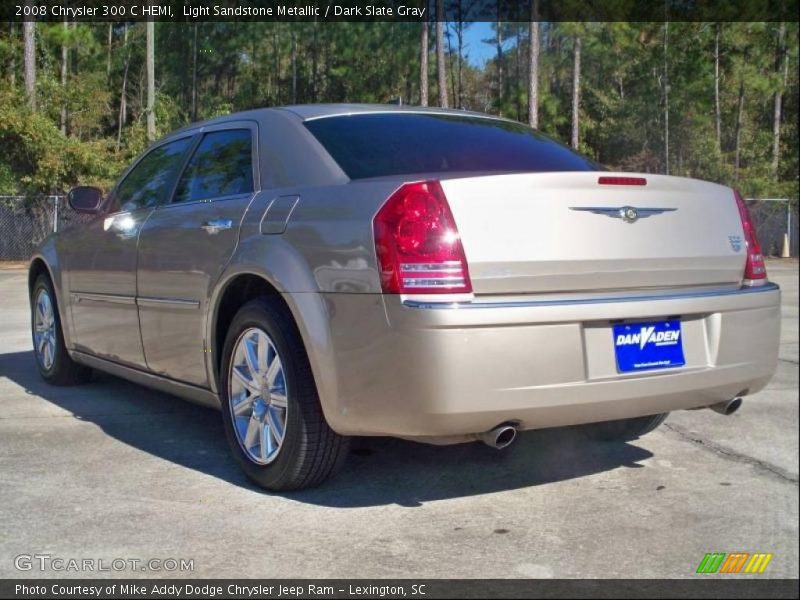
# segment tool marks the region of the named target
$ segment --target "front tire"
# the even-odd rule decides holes
[[[62,386],[86,383],[91,379],[92,370],[73,361],[67,352],[62,326],[52,283],[48,276],[43,274],[36,279],[31,296],[31,323],[32,337],[37,364],[41,377],[49,384]]]
[[[286,309],[264,299],[256,299],[244,305],[235,316],[228,331],[223,349],[220,384],[223,422],[227,439],[235,458],[250,480],[269,490],[282,491],[311,487],[320,484],[337,470],[346,456],[350,440],[335,433],[325,421],[307,355],[296,327]]]
[[[582,432],[591,439],[601,441],[629,441],[640,437],[656,429],[667,419],[669,412],[641,417],[588,424],[580,427]]]

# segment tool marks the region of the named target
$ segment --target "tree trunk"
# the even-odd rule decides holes
[[[123,73],[121,88],[120,104],[119,113],[116,147],[117,152],[119,152],[121,145],[121,141],[122,131],[127,118],[127,110],[126,91],[129,67],[129,58],[126,57]]]
[[[128,70],[130,62],[130,49],[128,45],[128,35],[129,27],[127,23],[124,25],[123,42],[125,50],[125,66]],[[122,118],[123,124],[127,123],[128,112],[127,99],[127,93],[126,88],[123,88],[123,92],[122,96],[125,102],[122,104],[123,110]]]
[[[68,69],[69,49],[68,50],[67,40],[69,29],[69,25],[66,19],[63,23],[64,37],[61,48],[61,65],[60,82],[63,96],[60,117],[60,128],[62,135],[66,135],[67,131],[67,109],[66,96]]]
[[[498,105],[499,106],[505,94],[505,87],[503,51],[503,33],[502,29],[503,23],[500,19],[500,0],[498,0],[497,5],[496,38],[496,52],[497,74],[497,83]]]
[[[528,99],[528,121],[530,126],[534,128],[538,128],[538,90],[539,68],[539,57],[540,45],[538,15],[538,0],[532,0],[531,7],[532,12],[529,33],[529,76]]]
[[[778,32],[778,46],[776,64],[776,72],[780,74],[782,73],[783,79],[782,83],[775,93],[773,117],[773,142],[772,163],[771,167],[773,179],[777,180],[778,176],[780,156],[780,136],[783,88],[785,89],[788,72],[784,66],[786,62],[785,53],[785,23],[781,21]]]
[[[297,104],[297,62],[296,39],[294,29],[291,29],[291,59],[292,81],[292,104]]]
[[[716,23],[714,60],[715,62],[715,87],[714,91],[715,111],[716,139],[718,149],[721,153],[722,148],[721,139],[721,119],[720,96],[720,39],[722,27],[721,23]]]
[[[580,140],[579,135],[580,88],[581,50],[581,39],[579,35],[574,36],[573,59],[573,73],[572,96],[572,127],[571,144],[573,148],[578,149]]]
[[[36,110],[36,62],[35,21],[25,21],[23,24],[24,48],[24,81],[27,101],[31,110]]]
[[[251,57],[249,77],[249,94],[250,98],[249,103],[249,107],[255,107],[263,103],[259,97],[260,81],[258,51],[259,47],[258,42],[258,37],[252,34],[249,39],[251,48]]]
[[[516,121],[522,121],[522,111],[521,100],[519,90],[519,84],[522,78],[521,57],[521,26],[519,23],[515,23],[516,44],[514,50],[514,81],[513,96],[516,115]]]
[[[280,105],[281,102],[281,91],[283,87],[281,84],[281,71],[280,54],[279,23],[274,24],[273,48],[274,68],[276,85],[275,88],[275,102]]]
[[[463,46],[464,28],[462,0],[457,0],[457,27],[456,31],[457,37],[457,75],[456,80],[457,84],[456,95],[454,102],[455,108],[463,108]]]
[[[437,64],[438,91],[439,97],[439,105],[444,108],[449,107],[447,88],[447,84],[445,68],[444,36],[443,25],[444,13],[443,0],[436,0],[436,13],[437,17],[436,26],[436,42]]]
[[[154,48],[154,21],[150,20],[146,24],[146,59],[147,81],[147,137],[149,141],[153,141],[156,135],[155,122],[155,71]]]
[[[192,121],[197,122],[197,54],[198,50],[197,46],[198,38],[198,23],[195,21],[193,31],[193,48],[192,71],[191,109]]]
[[[80,65],[79,61],[80,57],[79,48],[77,47],[71,50],[71,54],[70,69],[72,76],[77,77],[79,73],[79,69]],[[75,37],[77,32],[77,28],[78,24],[75,20],[69,23],[72,34],[71,32],[73,40]]]
[[[387,61],[390,75],[387,80],[387,91],[390,97],[394,99],[399,105],[403,105],[403,94],[400,88],[397,75],[400,71],[397,66],[397,53],[390,53]],[[389,26],[388,37],[389,47],[397,47],[397,43],[395,38],[396,32],[396,24],[390,21]]]
[[[9,22],[9,39],[10,47],[9,70],[9,83],[12,90],[16,84],[16,45],[15,41],[16,35],[15,31],[16,29],[16,24],[12,22]]]
[[[312,54],[311,92],[311,101],[315,104],[317,101],[317,95],[318,77],[317,73],[318,69],[318,24],[316,15],[313,22]]]
[[[107,42],[107,60],[106,65],[107,77],[107,81],[110,81],[111,74],[112,54],[113,28],[113,23],[109,23],[108,27]]]
[[[447,70],[449,73],[448,82],[449,80],[450,90],[448,98],[452,98],[455,106],[457,103],[458,97],[457,99],[456,79],[455,75],[457,72],[457,68],[454,64],[454,54],[450,37],[447,35],[447,50],[446,59],[449,64],[447,66]]]
[[[420,55],[420,106],[428,106],[428,60],[429,48],[428,35],[429,23],[426,17],[422,24],[421,32]]]
[[[665,22],[664,27],[664,124],[665,174],[669,175],[670,171],[670,166],[669,159],[670,155],[669,140],[669,92],[670,90],[668,72],[668,55],[669,33],[669,22]]]
[[[136,87],[137,93],[136,102],[134,106],[138,108],[138,112],[134,110],[131,116],[135,120],[139,120],[144,113],[146,119],[146,100],[142,97],[146,92],[146,68],[139,68],[138,79],[138,84]],[[145,110],[142,112],[143,106]]]
[[[740,162],[741,133],[745,96],[744,78],[741,79],[737,107],[735,130],[735,156],[734,169],[735,179],[739,180]]]
[[[122,130],[127,120],[127,100],[126,96],[127,92],[127,83],[130,60],[129,51],[127,45],[128,27],[127,22],[124,26],[123,44],[124,62],[123,77],[121,87],[120,102],[118,118],[118,127],[116,145],[116,151],[119,152],[121,145]]]

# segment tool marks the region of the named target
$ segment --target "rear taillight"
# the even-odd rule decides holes
[[[747,255],[744,276],[744,281],[745,285],[760,285],[766,282],[767,275],[762,250],[747,206],[743,198],[739,192],[734,189],[734,192],[742,224]]]
[[[373,224],[376,249],[382,289],[385,293],[400,294],[470,293],[472,289],[465,256],[457,228],[442,188],[438,181],[425,181],[405,184],[393,193],[375,216]]]

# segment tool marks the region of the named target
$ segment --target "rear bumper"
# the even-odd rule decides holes
[[[386,435],[406,437],[453,436],[483,432],[503,422],[516,421],[523,430],[631,417],[705,406],[740,395],[751,394],[765,386],[776,369],[780,321],[780,289],[772,283],[760,288],[698,288],[659,294],[648,293],[595,296],[568,296],[530,301],[523,298],[444,305],[369,294],[326,294],[325,299],[330,338],[329,347],[311,358],[316,370],[326,369],[325,377],[316,377],[327,420],[336,431],[350,435]],[[631,374],[617,374],[611,334],[612,320],[662,318],[681,317],[686,367]]]

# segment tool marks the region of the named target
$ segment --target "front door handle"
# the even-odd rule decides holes
[[[218,233],[221,231],[229,229],[232,227],[232,220],[228,219],[217,219],[213,220],[210,220],[204,223],[201,227],[208,233],[213,235]]]

